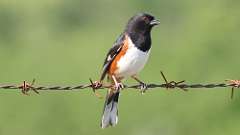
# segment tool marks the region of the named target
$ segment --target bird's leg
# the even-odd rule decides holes
[[[111,76],[114,82],[115,86],[114,89],[115,87],[116,92],[120,91],[119,90],[124,88],[124,86],[120,81],[119,83],[114,75],[113,75]]]
[[[142,94],[145,93],[148,88],[148,85],[139,79],[135,76],[131,76],[133,79],[137,81],[140,85],[140,89]]]

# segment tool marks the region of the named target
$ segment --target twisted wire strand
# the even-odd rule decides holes
[[[6,85],[0,84],[0,89],[18,89],[22,90],[22,93],[26,95],[29,90],[32,90],[38,94],[39,92],[37,91],[51,90],[55,91],[59,91],[64,90],[64,91],[83,90],[89,88],[91,88],[94,92],[99,89],[113,88],[112,87],[114,86],[104,85],[106,84],[101,84],[98,86],[95,85],[97,84],[90,79],[90,84],[86,84],[73,86],[57,86],[59,85],[53,86],[34,86],[35,80],[34,78],[31,84],[30,84],[25,81],[23,81],[23,84],[18,85],[12,84],[14,85]],[[177,82],[173,81],[168,82],[162,71],[161,73],[163,80],[164,78],[165,83],[161,84],[155,84],[153,83],[147,84],[147,88],[149,88],[145,90],[152,90],[155,88],[163,88],[172,89],[176,88],[184,90],[191,89],[196,89],[200,90],[200,88],[208,89],[217,88],[225,88],[227,87],[232,88],[232,96],[234,88],[239,88],[240,86],[240,80],[226,80],[225,79],[226,83],[211,83],[203,84],[199,83],[195,84],[188,84],[184,82],[186,81],[181,81]],[[128,88],[133,89],[141,89],[141,85],[139,84],[137,85],[132,85],[130,86],[124,85],[125,90],[126,89]]]
[[[207,89],[214,88],[222,88],[231,87],[235,87],[235,85],[234,84],[218,83],[210,83],[208,84],[183,84],[167,86],[167,84],[148,84],[148,89],[146,90],[150,90],[156,88],[170,88],[168,89],[177,88],[181,89],[186,88],[184,89],[193,88],[209,88]],[[67,86],[30,86],[36,90],[79,90],[88,88],[92,88],[92,86],[91,84],[87,84],[87,85]],[[0,85],[0,89],[22,89],[21,85]],[[124,89],[130,88],[133,89],[140,89],[141,85],[132,85],[130,86],[124,85]],[[107,85],[103,85],[100,87],[96,89],[103,89],[108,88],[111,86]]]

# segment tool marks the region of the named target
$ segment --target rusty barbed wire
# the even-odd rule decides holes
[[[19,85],[6,85],[0,84],[0,89],[20,89],[23,94],[28,95],[28,93],[30,90],[35,92],[35,93],[39,94],[39,91],[51,90],[58,91],[62,91],[60,90],[66,91],[81,90],[85,89],[90,88],[95,92],[100,89],[112,88],[114,86],[112,86],[108,84],[104,84],[97,82],[93,82],[90,78],[90,84],[86,84],[73,86],[36,86],[35,83],[36,82],[34,78],[31,84],[30,84],[25,81],[23,81],[23,83]],[[225,80],[225,83],[215,83],[199,84],[201,83],[193,84],[188,84],[184,82],[186,81],[177,81],[179,82],[172,81],[168,81],[162,71],[161,74],[161,75],[165,82],[166,83],[160,84],[155,84],[153,83],[147,84],[147,90],[152,90],[155,88],[178,89],[186,91],[189,89],[197,89],[202,88],[206,89],[217,88],[227,88],[227,87],[231,88],[232,92],[231,93],[231,98],[233,98],[234,90],[234,88],[240,88],[240,80],[229,80],[231,79]],[[124,89],[128,89],[126,88],[133,89],[140,89],[141,87],[141,85],[139,84],[137,85],[132,85],[130,86],[124,85]]]

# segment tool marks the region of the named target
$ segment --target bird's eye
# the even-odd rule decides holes
[[[146,21],[144,22],[149,22],[149,19],[145,16],[141,18],[143,19],[142,20]]]

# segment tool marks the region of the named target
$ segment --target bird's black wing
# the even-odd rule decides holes
[[[100,81],[104,80],[104,79],[111,64],[114,59],[120,51],[121,50],[124,43],[125,37],[124,33],[123,35],[122,33],[115,42],[112,47],[108,52],[103,65],[103,70],[101,76]]]

